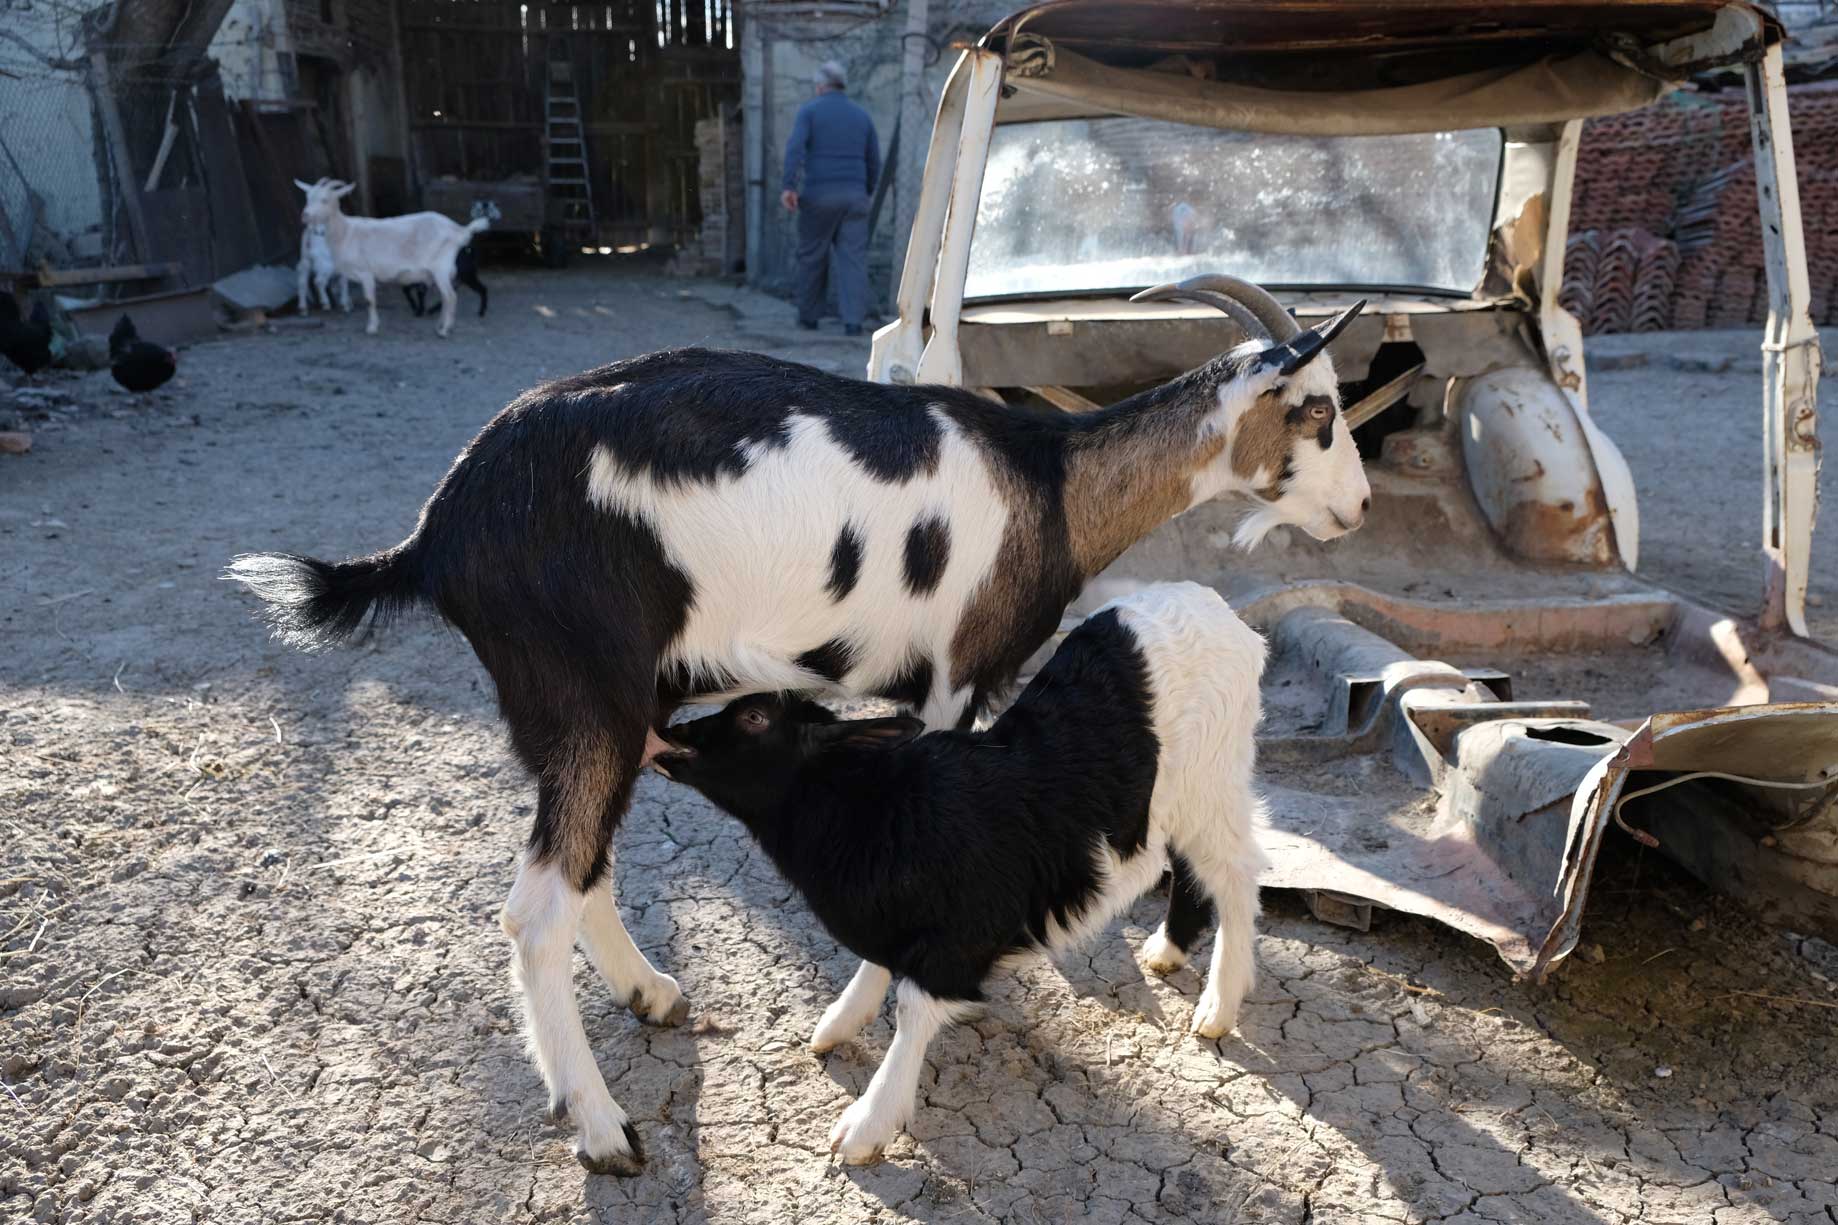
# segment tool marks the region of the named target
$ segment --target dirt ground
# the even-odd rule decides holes
[[[887,1049],[889,1016],[828,1058],[811,1057],[803,1042],[852,969],[733,824],[686,791],[648,777],[618,842],[618,891],[635,940],[686,988],[692,1020],[675,1030],[643,1026],[580,966],[585,1023],[609,1082],[651,1151],[640,1179],[589,1178],[571,1158],[524,1049],[497,919],[534,798],[505,746],[482,670],[456,634],[412,620],[345,652],[305,657],[270,644],[218,570],[232,553],[275,546],[335,556],[397,541],[457,449],[498,406],[535,380],[670,343],[756,346],[858,372],[866,343],[790,334],[770,307],[739,315],[685,297],[678,282],[586,269],[495,273],[490,318],[462,317],[449,343],[396,308],[369,339],[359,317],[192,347],[171,390],[132,402],[102,375],[48,383],[69,398],[33,410],[36,450],[0,468],[0,1220],[42,1221],[709,1222],[1519,1222],[1838,1223],[1838,949],[1766,929],[1653,857],[1627,850],[1605,862],[1586,921],[1584,952],[1543,988],[1515,983],[1487,946],[1407,916],[1381,915],[1367,935],[1315,923],[1291,896],[1271,893],[1258,949],[1262,975],[1237,1036],[1205,1044],[1187,1033],[1198,977],[1144,978],[1133,952],[1165,903],[1150,897],[1085,956],[999,978],[986,1016],[933,1044],[913,1132],[873,1168],[828,1165],[826,1130]],[[1757,564],[1720,560],[1719,544],[1754,546],[1758,477],[1740,468],[1757,412],[1752,373],[1680,370],[1657,341],[1661,389],[1630,368],[1595,379],[1600,419],[1629,449],[1648,502],[1649,565],[1746,602]],[[1733,483],[1738,519],[1724,528],[1702,513],[1706,489]],[[1836,576],[1826,533],[1820,575]]]

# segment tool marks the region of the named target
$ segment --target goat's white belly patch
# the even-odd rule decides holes
[[[825,643],[847,643],[851,665],[836,688],[850,692],[904,673],[918,652],[931,656],[938,671],[964,609],[993,567],[1009,514],[982,454],[943,413],[933,410],[942,432],[935,469],[895,483],[872,477],[830,436],[821,419],[793,412],[784,446],[749,443],[745,473],[663,484],[622,462],[605,446],[594,447],[587,475],[587,497],[598,508],[630,514],[653,530],[670,560],[690,578],[694,591],[692,611],[667,656],[702,678],[734,677],[732,692],[813,687],[813,674],[793,661]],[[931,591],[915,595],[906,582],[908,534],[927,519],[941,520],[948,535],[944,569]],[[840,601],[830,591],[833,551],[846,526],[860,539],[860,562],[854,588]]]
[[[1097,890],[1066,926],[1050,920],[1044,947],[1050,955],[1083,945],[1158,883],[1168,863],[1165,830],[1151,828],[1145,847],[1128,857],[1120,856],[1102,839],[1092,851],[1099,883]]]

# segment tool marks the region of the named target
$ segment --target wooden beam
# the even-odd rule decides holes
[[[1056,386],[1034,386],[1027,389],[1056,407],[1069,412],[1086,412],[1096,410],[1103,406],[1068,388]]]
[[[94,268],[56,269],[42,267],[32,274],[40,287],[49,288],[64,286],[111,283],[141,280],[154,280],[176,275],[183,269],[179,262],[126,265]]]
[[[127,213],[136,255],[144,261],[152,256],[140,195],[138,179],[133,167],[124,129],[114,95],[111,73],[106,54],[99,49],[90,56],[95,100],[102,118],[122,205]]]
[[[417,150],[411,126],[402,48],[402,29],[400,4],[392,2],[389,6],[392,25],[389,71],[395,85],[395,101],[398,136],[402,144],[407,182],[405,186],[408,204],[415,207],[421,206],[423,185]]]
[[[432,131],[449,130],[454,131],[477,130],[524,131],[543,131],[545,126],[544,121],[466,120],[444,118],[440,120],[415,121],[409,125],[413,131]]]
[[[507,23],[467,24],[431,22],[401,22],[403,33],[452,35],[481,34],[499,38],[509,35],[539,39],[565,34],[570,39],[599,36],[626,39],[636,35],[646,38],[654,37],[653,26],[643,23],[627,23],[589,28],[551,29]]]
[[[1426,363],[1419,362],[1361,399],[1356,403],[1343,409],[1342,415],[1350,429],[1356,429],[1406,397],[1424,371]]]

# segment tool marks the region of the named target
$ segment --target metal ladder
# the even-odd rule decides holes
[[[547,60],[546,123],[545,133],[547,186],[550,197],[559,206],[557,219],[568,239],[589,240],[595,237],[594,211],[580,100],[576,93],[570,60],[556,57],[553,50]]]

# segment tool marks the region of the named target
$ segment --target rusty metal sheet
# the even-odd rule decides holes
[[[1456,757],[1438,795],[1403,778],[1376,778],[1353,795],[1318,795],[1309,773],[1285,770],[1286,744],[1263,745],[1264,784],[1272,821],[1260,840],[1271,866],[1259,880],[1267,886],[1332,892],[1438,921],[1489,942],[1518,974],[1532,972],[1543,936],[1561,919],[1561,907],[1552,887],[1561,877],[1571,795],[1598,760],[1613,752],[1625,730],[1584,720],[1504,719],[1467,728],[1457,739]],[[1307,768],[1318,781],[1321,762]]]
[[[1575,947],[1597,857],[1621,796],[1641,802],[1628,813],[1650,828],[1661,849],[1710,884],[1752,904],[1769,921],[1838,940],[1838,700],[1760,704],[1776,681],[1756,671],[1784,660],[1803,675],[1786,679],[1801,687],[1838,686],[1838,656],[1803,646],[1783,654],[1746,627],[1677,600],[1534,601],[1511,607],[1451,608],[1383,596],[1341,583],[1292,586],[1238,603],[1243,615],[1270,635],[1275,659],[1308,677],[1318,696],[1310,734],[1260,738],[1260,772],[1271,818],[1259,835],[1271,864],[1261,883],[1337,899],[1329,918],[1363,902],[1425,916],[1489,942],[1517,975],[1541,979]],[[1508,645],[1572,649],[1651,641],[1663,632],[1673,657],[1702,675],[1708,688],[1744,694],[1759,704],[1654,714],[1637,725],[1601,723],[1573,698],[1518,702],[1496,673],[1419,659],[1400,646]],[[1794,792],[1685,775],[1708,769],[1792,785]],[[1670,779],[1683,780],[1644,797],[1638,792]]]
[[[1772,921],[1838,941],[1838,702],[1797,702],[1655,714],[1618,751],[1598,764],[1578,789],[1573,803],[1563,877],[1557,886],[1563,910],[1541,945],[1530,972],[1540,977],[1567,955],[1576,943],[1596,855],[1631,775],[1679,777],[1704,770],[1806,786],[1795,792],[1732,783],[1743,803],[1706,788],[1693,796],[1690,781],[1660,794],[1627,819],[1706,884],[1749,904]],[[1769,793],[1807,796],[1821,801],[1804,810],[1770,808]]]
[[[1615,561],[1614,539],[1607,503],[1588,444],[1578,424],[1577,413],[1543,371],[1512,366],[1464,382],[1459,393],[1463,451],[1471,488],[1485,517],[1509,552],[1529,560],[1573,562],[1603,566]]]

